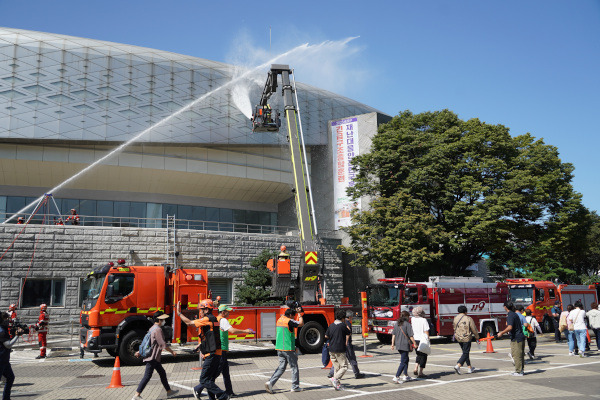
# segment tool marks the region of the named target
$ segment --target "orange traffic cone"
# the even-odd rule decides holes
[[[496,353],[496,351],[494,351],[492,344],[492,340],[494,339],[490,334],[488,331],[487,337],[483,339],[480,339],[480,341],[487,341],[486,351],[482,352],[485,353]]]
[[[115,363],[113,368],[113,372],[110,384],[107,388],[120,388],[124,387],[122,384],[121,380],[120,367],[120,361],[118,355],[115,360]]]

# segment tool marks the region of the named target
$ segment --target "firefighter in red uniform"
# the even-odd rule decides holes
[[[69,223],[70,220],[71,222],[71,224],[74,225],[79,225],[79,215],[77,215],[77,213],[75,209],[71,209],[71,215],[67,218],[66,222]]]
[[[23,217],[18,217],[17,224],[24,224],[25,222],[25,221]]]
[[[17,319],[16,306],[16,304],[12,304],[9,306],[8,313],[9,317],[8,326],[8,331],[11,339],[14,337],[15,333],[15,323]]]
[[[36,329],[38,333],[38,338],[40,349],[40,355],[36,359],[46,358],[47,335],[48,331],[49,317],[46,304],[41,304],[39,317],[36,325]]]

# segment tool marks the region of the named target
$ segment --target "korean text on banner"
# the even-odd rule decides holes
[[[350,118],[331,122],[331,130],[333,143],[334,155],[333,159],[334,163],[334,209],[335,229],[350,226],[351,222],[350,216],[353,209],[361,209],[360,199],[356,201],[352,201],[346,194],[346,189],[354,185],[355,172],[350,162],[355,156],[359,154],[358,135],[358,127],[357,118]]]

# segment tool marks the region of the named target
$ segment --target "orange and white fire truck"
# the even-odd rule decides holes
[[[158,310],[171,315],[167,322],[165,330],[169,341],[182,344],[199,340],[196,327],[190,327],[183,323],[173,311],[179,301],[182,305],[182,313],[191,320],[198,318],[198,303],[209,296],[207,270],[182,268],[174,270],[161,266],[127,266],[121,261],[116,266],[108,264],[93,271],[84,282],[86,295],[83,301],[81,315],[80,344],[84,351],[95,353],[105,350],[113,356],[119,355],[122,362],[126,364],[134,364],[141,363],[141,359],[134,356],[145,334],[153,323],[148,317]],[[237,335],[230,335],[229,340],[275,340],[276,320],[285,310],[284,306],[244,307],[233,306],[234,310],[230,312],[229,321],[235,327],[241,329],[253,329],[257,334]],[[325,330],[334,320],[334,305],[303,305],[305,325],[298,330],[298,345],[305,352],[319,352],[323,343]]]
[[[573,304],[577,301],[581,301],[585,310],[589,310],[593,302],[598,302],[597,284],[585,285],[575,285],[559,284],[558,289],[561,299],[562,309],[566,310],[568,304]]]
[[[458,306],[465,305],[468,310],[468,315],[472,317],[484,336],[488,333],[492,335],[506,327],[506,315],[503,305],[508,299],[508,288],[506,283],[484,283],[481,278],[469,277],[430,277],[428,282],[405,282],[403,278],[389,278],[379,279],[381,284],[367,286],[367,299],[370,330],[376,333],[378,339],[383,343],[389,343],[391,339],[391,333],[402,310],[412,312],[413,308],[420,306],[424,309],[426,316],[430,323],[430,335],[451,337],[453,333],[453,320],[457,313]]]
[[[511,301],[517,306],[523,305],[526,309],[531,309],[533,315],[541,326],[544,332],[554,332],[553,319],[551,314],[551,310],[555,302],[560,300],[559,291],[557,287],[553,282],[547,281],[536,281],[530,278],[513,278],[505,280],[509,287]]]

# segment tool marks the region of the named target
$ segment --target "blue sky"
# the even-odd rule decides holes
[[[490,1],[331,1],[273,2],[178,0],[102,0],[30,0],[24,1],[0,0],[0,26],[63,34],[154,48],[219,61],[251,65],[304,43],[316,44],[333,40],[333,45],[294,65],[297,80],[330,90],[367,104],[391,115],[407,108],[415,113],[448,108],[464,119],[476,118],[489,123],[506,125],[515,135],[528,132],[559,149],[562,160],[575,165],[574,189],[583,194],[583,203],[592,210],[600,210],[600,180],[597,176],[600,166],[596,151],[600,145],[600,0]],[[344,45],[335,45],[348,37],[358,37]]]

